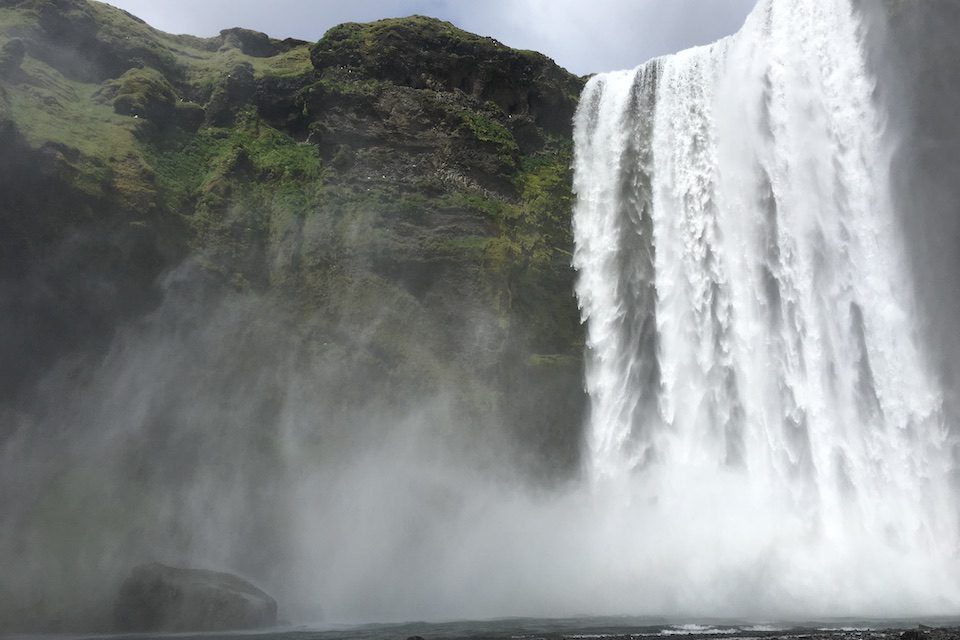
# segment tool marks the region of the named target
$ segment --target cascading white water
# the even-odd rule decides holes
[[[575,125],[575,265],[580,273],[578,294],[588,330],[587,388],[591,397],[590,456],[595,482],[622,492],[624,502],[644,509],[644,527],[663,526],[662,535],[726,560],[733,568],[778,556],[768,587],[782,599],[821,611],[940,611],[958,606],[958,504],[954,486],[953,438],[942,413],[942,394],[925,361],[913,309],[910,282],[890,195],[889,152],[865,57],[859,18],[850,0],[761,0],[740,33],[718,43],[653,61],[633,71],[597,75],[586,85]],[[842,602],[827,585],[839,581],[860,592]],[[697,573],[697,564],[679,570]]]

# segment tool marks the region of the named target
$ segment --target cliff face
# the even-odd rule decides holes
[[[463,476],[438,491],[466,486],[467,468],[546,482],[576,474],[583,408],[582,337],[572,283],[570,211],[571,118],[582,82],[539,54],[514,50],[433,19],[418,17],[336,27],[317,43],[283,40],[236,28],[209,39],[164,34],[110,5],[82,0],[0,1],[0,503],[0,561],[16,579],[0,584],[0,629],[109,629],[111,591],[134,564],[155,560],[227,569],[258,579],[288,604],[310,597],[293,577],[305,572],[300,545],[337,556],[336,531],[358,512],[334,488],[398,477],[369,492],[370,510],[449,511],[463,501],[430,492],[440,468]]]
[[[5,403],[21,404],[52,364],[70,354],[102,351],[118,328],[153,311],[164,300],[163,276],[187,259],[205,295],[254,296],[285,317],[302,350],[340,349],[363,356],[364,366],[343,376],[400,397],[453,383],[465,413],[496,412],[527,451],[550,445],[535,467],[569,470],[575,461],[583,399],[580,375],[582,341],[570,270],[570,122],[582,82],[540,54],[515,50],[436,20],[419,17],[340,25],[314,45],[232,28],[211,39],[167,35],[110,6],[82,0],[22,0],[0,3],[0,283],[6,328],[0,341],[0,373]]]

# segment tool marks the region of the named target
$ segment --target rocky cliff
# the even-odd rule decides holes
[[[159,279],[186,259],[198,267],[191,277],[218,291],[256,295],[289,316],[306,349],[343,349],[364,364],[343,373],[367,384],[376,381],[399,396],[453,382],[467,411],[498,411],[530,451],[550,444],[545,468],[569,467],[575,459],[582,402],[580,367],[581,338],[570,265],[570,121],[582,82],[540,54],[512,49],[431,18],[417,17],[335,27],[316,43],[274,39],[252,31],[231,28],[210,39],[167,35],[108,5],[80,0],[9,0],[0,4],[0,281],[5,327],[0,343],[0,386],[6,402],[21,402],[53,363],[74,352],[101,349],[120,326],[153,311],[164,296]]]
[[[82,0],[2,0],[0,4],[0,504],[0,560],[13,579],[0,582],[0,630],[110,629],[109,597],[133,565],[153,561],[227,569],[259,580],[289,606],[310,597],[304,554],[331,554],[318,567],[337,566],[339,547],[369,532],[368,519],[347,525],[358,513],[350,486],[385,478],[366,514],[395,509],[397,526],[418,527],[430,508],[449,521],[469,494],[465,480],[433,489],[439,469],[483,469],[486,476],[520,475],[535,485],[576,475],[584,399],[581,368],[583,341],[572,284],[570,211],[571,118],[583,82],[538,53],[515,50],[425,16],[341,25],[313,44],[235,28],[208,39],[166,34],[107,4]]]

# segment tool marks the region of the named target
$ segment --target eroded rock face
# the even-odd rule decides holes
[[[137,566],[122,584],[115,605],[115,621],[118,630],[129,632],[180,632],[236,630],[269,627],[277,624],[277,603],[272,597],[250,583],[232,574],[205,570],[176,568],[157,563]]]
[[[552,133],[567,135],[583,82],[541,54],[509,48],[494,40],[465,32],[447,22],[421,16],[413,16],[402,19],[388,19],[366,24],[348,23],[330,29],[311,51],[312,62],[321,76],[341,75],[366,76],[417,89],[428,89],[439,92],[462,92],[481,102],[492,102],[507,116],[530,116],[543,128]]]

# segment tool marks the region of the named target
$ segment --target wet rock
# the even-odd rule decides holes
[[[18,39],[11,39],[0,48],[0,75],[8,76],[19,70],[24,58],[26,49],[22,40]]]
[[[229,126],[234,123],[238,111],[252,99],[256,91],[256,85],[253,67],[248,63],[244,62],[233,67],[221,80],[219,84],[214,90],[206,107],[206,114],[207,124],[213,126]]]
[[[176,568],[156,563],[137,566],[122,584],[115,605],[115,621],[118,630],[126,632],[179,632],[236,630],[269,627],[277,624],[277,603],[272,597],[250,583],[232,574],[204,570]]]

